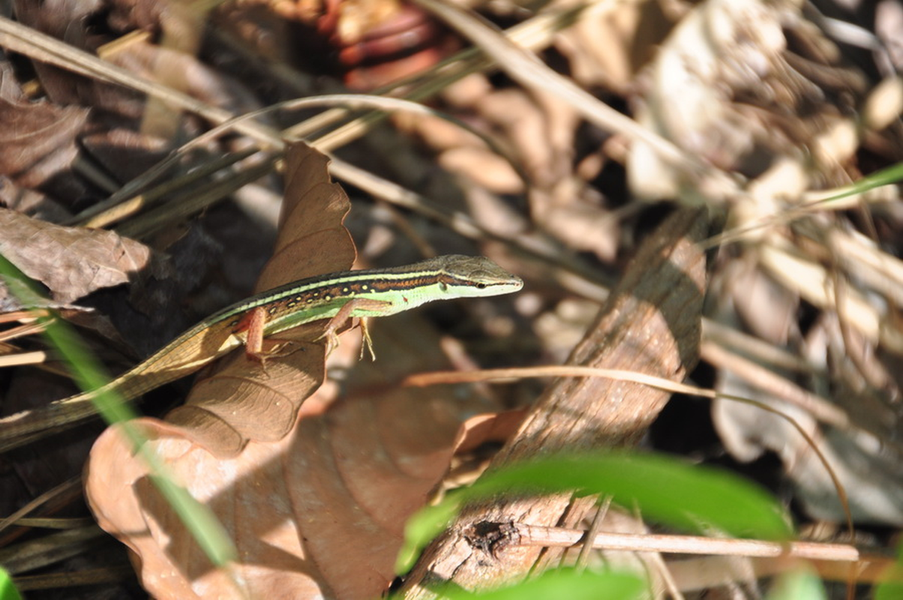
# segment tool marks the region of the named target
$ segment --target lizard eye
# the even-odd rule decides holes
[[[481,290],[486,288],[487,287],[485,283],[477,283],[476,287]]]

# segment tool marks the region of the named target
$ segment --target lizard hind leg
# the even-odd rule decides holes
[[[363,336],[360,358],[363,359],[366,347],[374,361],[376,360],[372,339],[370,335],[366,316],[354,313],[360,311],[377,312],[390,306],[390,302],[366,298],[354,298],[343,305],[339,311],[330,319],[324,333],[316,339],[327,338],[327,357],[339,344],[337,330],[355,316],[361,317],[361,325]]]
[[[297,344],[293,341],[269,339],[270,347],[264,348],[265,327],[268,315],[266,309],[261,306],[250,310],[233,329],[234,334],[243,331],[248,331],[245,343],[245,354],[248,359],[257,362],[266,372],[266,361],[271,358],[286,356],[295,350],[288,349]]]
[[[252,360],[259,362],[263,365],[266,359],[266,354],[263,348],[264,329],[267,318],[267,314],[264,307],[256,307],[245,314],[233,330],[235,334],[246,329],[247,335],[245,342],[245,352],[247,357]]]

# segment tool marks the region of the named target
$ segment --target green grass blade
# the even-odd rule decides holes
[[[12,581],[12,580],[7,571],[0,567],[0,600],[22,600],[22,598]]]
[[[152,474],[151,479],[214,566],[222,568],[234,561],[237,553],[225,529],[208,508],[195,500],[184,487],[178,485],[158,455],[147,448],[145,438],[128,421],[136,417],[136,413],[114,393],[104,392],[93,400],[101,415],[109,424],[118,423],[121,431],[129,441],[135,453],[145,460]],[[73,329],[60,319],[51,317],[39,317],[39,321],[44,325],[47,338],[63,357],[79,387],[84,391],[100,389],[108,380],[101,366],[82,344]],[[27,308],[47,304],[36,290],[36,286],[15,266],[0,253],[0,273],[12,294]]]
[[[486,474],[474,485],[450,495],[439,505],[422,510],[409,521],[404,545],[399,555],[396,567],[400,573],[407,571],[421,551],[450,520],[462,504],[499,495],[543,494],[573,491],[582,494],[603,494],[626,506],[638,505],[645,518],[690,531],[716,530],[736,536],[775,540],[790,539],[792,532],[790,521],[780,504],[759,487],[729,472],[691,465],[675,459],[654,455],[609,453],[547,457]]]
[[[570,600],[637,600],[646,597],[647,584],[637,576],[623,573],[597,573],[589,571],[581,572],[571,569],[545,571],[537,577],[511,586],[479,593],[471,593],[458,589],[444,589],[440,591],[441,597],[450,600],[547,600],[555,598],[566,598]]]

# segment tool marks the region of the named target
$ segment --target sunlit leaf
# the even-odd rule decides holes
[[[546,493],[574,491],[584,494],[603,494],[626,506],[637,505],[645,517],[679,528],[695,531],[716,530],[737,536],[752,536],[764,539],[789,539],[791,532],[789,520],[779,504],[759,487],[731,473],[693,465],[663,456],[613,453],[607,454],[549,457],[488,473],[475,484],[415,517],[407,531],[407,539],[397,566],[402,573],[410,563],[406,560],[415,557],[444,525],[457,508],[466,502],[501,494]]]

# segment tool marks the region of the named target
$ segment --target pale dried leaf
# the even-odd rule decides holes
[[[515,194],[523,192],[523,182],[508,162],[497,154],[486,148],[461,146],[442,153],[437,160],[440,166],[450,172],[463,175],[471,179],[475,184],[498,194]]]
[[[847,109],[843,101],[833,101],[833,97],[844,97],[856,104],[863,96],[863,74],[855,68],[847,68],[832,42],[800,12],[797,3],[769,3],[758,0],[710,0],[695,6],[666,39],[650,70],[650,84],[637,113],[638,121],[714,166],[747,177],[756,177],[780,159],[816,153],[816,164],[807,163],[811,185],[829,177],[845,183],[847,176],[841,167],[847,164],[861,137],[854,121],[843,114]],[[693,190],[685,186],[684,175],[662,159],[641,141],[632,146],[627,164],[630,187],[640,197],[653,200],[684,195],[687,202],[693,202]],[[821,62],[805,62],[811,67],[802,71],[794,67],[802,61],[788,46],[792,37],[804,36],[824,50]]]
[[[66,303],[72,302],[96,290],[126,283],[140,271],[148,266],[150,255],[148,248],[141,244],[108,231],[63,227],[36,220],[6,209],[0,209],[0,252],[28,276],[41,282],[49,288],[55,300]]]
[[[602,86],[621,92],[627,91],[633,83],[637,73],[654,54],[658,45],[673,24],[666,16],[661,2],[612,3],[609,7],[598,5],[580,15],[575,25],[559,33],[555,45],[568,57],[573,78],[586,88]],[[568,0],[553,3],[561,8],[569,8],[572,2]]]

